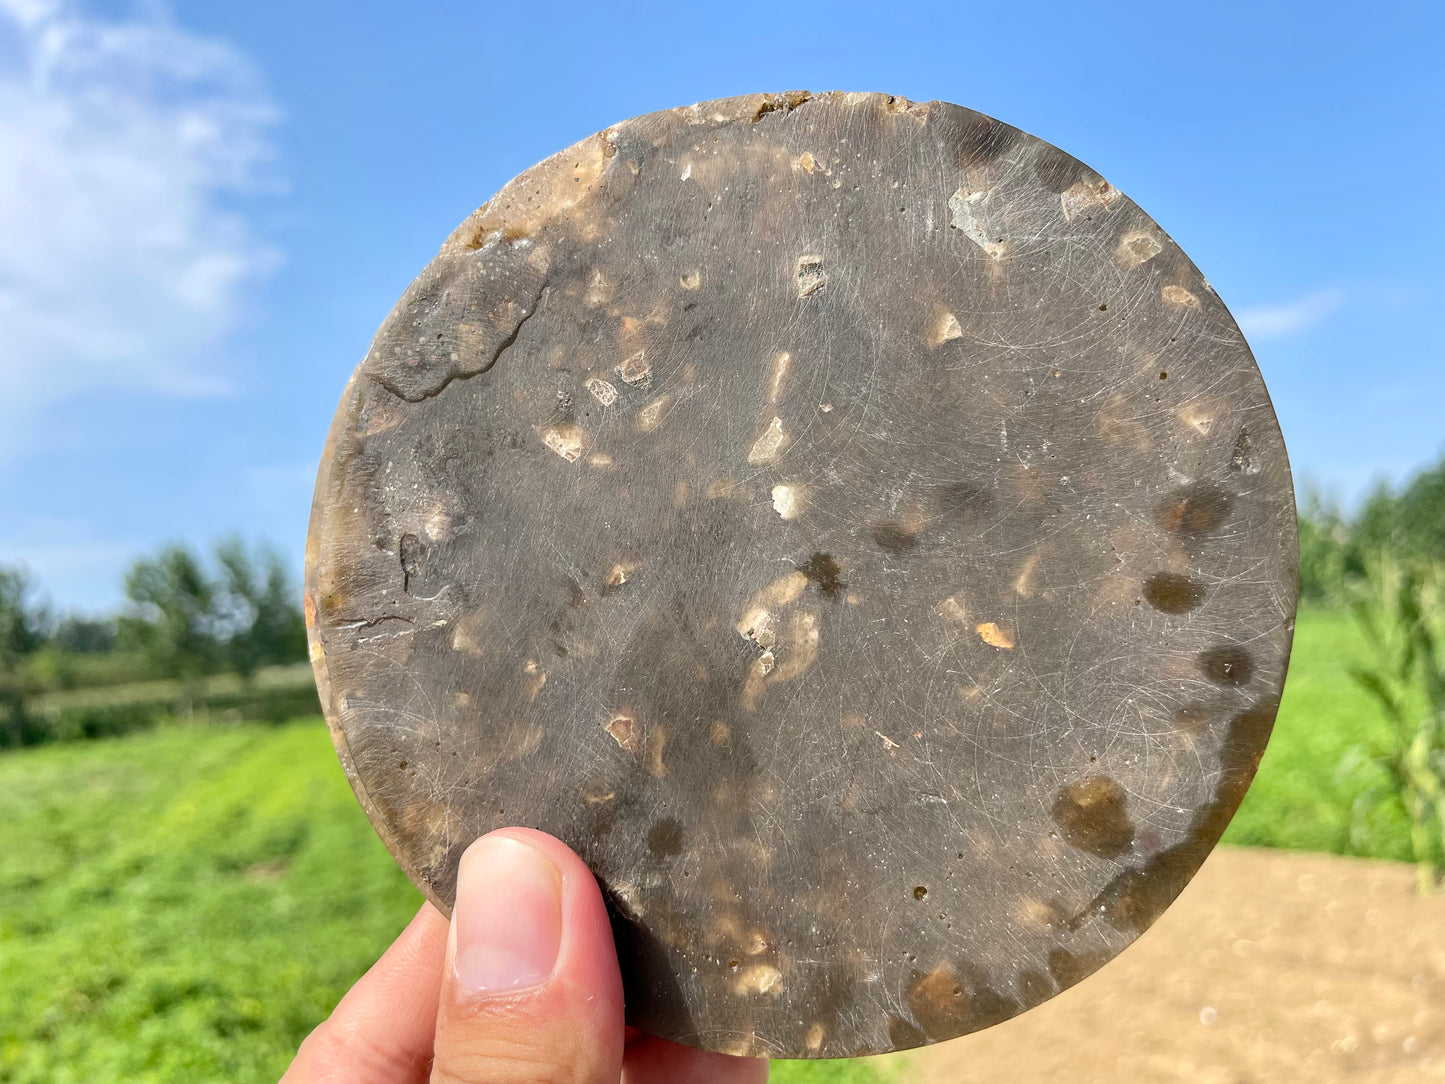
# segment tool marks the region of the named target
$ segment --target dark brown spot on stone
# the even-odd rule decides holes
[[[1053,804],[1052,815],[1066,841],[1080,849],[1104,858],[1116,858],[1129,850],[1133,842],[1134,828],[1128,817],[1126,792],[1116,781],[1106,776],[1090,776],[1069,784],[1060,791]]]
[[[1061,990],[1076,984],[1096,971],[1108,961],[1110,955],[1102,951],[1093,950],[1076,953],[1060,948],[1050,951],[1048,958],[1048,966],[1050,974]]]
[[[602,840],[609,836],[615,828],[618,814],[618,807],[616,803],[601,803],[592,806],[590,811],[591,823],[590,833],[593,840]]]
[[[1003,122],[971,110],[960,109],[952,111],[958,149],[959,165],[965,168],[986,164],[1010,148],[1021,134],[1019,130]]]
[[[919,885],[914,888],[912,893],[915,900],[921,901],[925,900],[928,894],[928,890],[925,886]]]
[[[1253,676],[1254,666],[1252,656],[1243,648],[1236,645],[1227,645],[1210,649],[1200,655],[1200,666],[1207,679],[1217,684],[1231,686],[1246,686]]]
[[[1270,736],[1276,716],[1275,706],[1257,705],[1238,714],[1232,719],[1221,749],[1221,760],[1227,774],[1220,791],[1232,788],[1231,795],[1236,804],[1242,798]]]
[[[1045,145],[1040,151],[1035,161],[1035,173],[1044,188],[1055,193],[1061,193],[1087,176],[1095,184],[1100,179],[1076,159],[1056,147]]]
[[[797,567],[819,590],[827,598],[839,598],[846,590],[848,585],[839,579],[840,567],[834,558],[824,553],[814,553],[809,561]]]
[[[684,834],[681,826],[677,820],[669,817],[659,821],[652,827],[648,837],[648,846],[652,854],[660,858],[673,857],[681,852]]]
[[[582,608],[586,603],[586,596],[584,590],[576,580],[569,577],[566,580],[570,607],[576,609]]]
[[[897,522],[885,521],[875,525],[872,530],[872,536],[876,544],[887,553],[900,554],[914,549],[918,542],[917,533],[908,526]]]
[[[909,992],[908,1009],[929,1039],[939,1041],[996,1024],[1017,1014],[1023,1008],[1018,1001],[1001,994],[988,983],[988,976],[978,968],[963,964],[956,966],[944,963],[925,975],[916,975]]]
[[[1160,572],[1153,575],[1145,582],[1144,589],[1145,598],[1156,609],[1169,614],[1182,614],[1197,608],[1205,598],[1205,588],[1185,575],[1166,572]]]
[[[951,520],[975,518],[985,515],[992,510],[995,502],[993,490],[987,486],[967,480],[950,483],[940,488],[935,501],[940,519]]]
[[[956,1035],[965,1030],[972,1008],[971,1001],[954,971],[948,964],[943,964],[927,974],[917,978],[910,990],[908,1001],[909,1009],[924,1031],[931,1038]]]
[[[1176,489],[1158,508],[1158,521],[1164,529],[1188,538],[1193,538],[1215,529],[1227,519],[1231,511],[1231,502],[1228,494],[1212,482],[1199,481]]]
[[[1278,700],[1259,703],[1233,717],[1218,753],[1222,777],[1211,802],[1197,811],[1186,838],[1180,843],[1156,854],[1141,866],[1122,871],[1068,923],[1074,931],[1095,917],[1102,917],[1117,930],[1139,934],[1148,928],[1177,896],[1220,838],[1243,797],[1255,773],[1274,722]]]
[[[929,1039],[923,1031],[902,1017],[892,1015],[889,1019],[888,1033],[892,1049],[897,1050],[911,1049],[926,1044]]]

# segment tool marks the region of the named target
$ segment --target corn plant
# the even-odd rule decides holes
[[[1353,613],[1374,656],[1369,664],[1351,667],[1352,677],[1378,705],[1389,724],[1388,739],[1354,750],[1352,760],[1373,762],[1382,782],[1366,790],[1355,804],[1355,819],[1358,826],[1370,810],[1386,802],[1398,804],[1406,815],[1420,893],[1431,892],[1439,878],[1439,855],[1445,839],[1445,657],[1445,565],[1403,563],[1387,552],[1369,566],[1367,581],[1353,603]]]

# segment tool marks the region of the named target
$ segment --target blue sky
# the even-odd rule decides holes
[[[1114,3],[721,5],[412,3],[178,0],[172,4],[0,0],[0,504],[0,563],[25,562],[58,606],[96,611],[117,603],[125,564],[169,539],[206,543],[230,531],[273,542],[299,567],[312,481],[327,425],[344,381],[392,304],[457,223],[518,171],[581,137],[631,115],[722,95],[796,88],[870,90],[957,102],[1007,120],[1081,157],[1148,210],[1192,256],[1244,326],[1276,402],[1296,472],[1353,499],[1377,476],[1402,478],[1445,448],[1445,281],[1439,261],[1445,227],[1445,5],[1437,3],[1175,5]]]

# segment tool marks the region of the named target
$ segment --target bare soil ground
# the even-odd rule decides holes
[[[1136,944],[1100,972],[1031,1012],[990,1030],[931,1047],[874,1060],[893,1079],[922,1084],[1123,1084],[1188,1081],[1192,1084],[1310,1084],[1445,1081],[1445,895],[1416,896],[1413,868],[1399,864],[1269,850],[1222,848],[1213,855],[1176,903]]]

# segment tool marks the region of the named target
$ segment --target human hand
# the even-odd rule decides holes
[[[456,902],[450,924],[428,902],[401,935],[303,1043],[281,1084],[634,1084],[764,1084],[768,1062],[689,1049],[625,1028],[622,984],[607,913],[597,883],[583,862],[559,840],[532,829],[510,828],[487,834],[468,848],[460,864]]]

